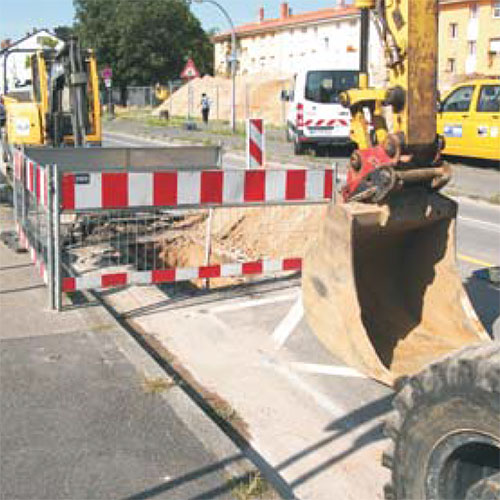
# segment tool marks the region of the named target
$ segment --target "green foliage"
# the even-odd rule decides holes
[[[65,41],[69,40],[75,33],[75,31],[73,27],[67,26],[58,26],[54,28],[54,32],[57,37]]]
[[[38,43],[44,48],[52,49],[56,47],[59,41],[55,39],[47,36],[40,36],[38,37],[37,38],[37,43]]]
[[[192,57],[201,73],[204,74],[213,72],[213,48],[208,36],[203,30],[199,21],[191,12],[187,0],[74,0],[76,15],[76,31],[84,46],[96,49],[99,67],[110,66],[113,70],[114,85],[122,86],[131,85],[147,85],[178,78],[188,57]]]

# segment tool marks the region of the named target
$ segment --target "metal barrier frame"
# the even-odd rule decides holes
[[[95,150],[47,150],[43,148],[13,148],[11,152],[14,159],[14,210],[20,243],[31,252],[33,261],[45,276],[49,291],[49,307],[61,311],[63,291],[121,286],[129,284],[150,284],[286,271],[301,270],[301,259],[295,257],[210,265],[212,213],[215,208],[307,204],[323,204],[335,201],[336,185],[336,168],[308,170],[283,170],[203,169],[201,165],[185,166],[178,155],[173,167],[160,164],[161,151],[148,148],[134,150],[130,148],[112,151],[124,163],[103,165],[101,161],[109,160],[110,152],[104,150],[102,155],[95,154]],[[81,287],[76,285],[83,282],[69,266],[64,263],[61,229],[61,218],[85,213],[127,211],[131,213],[154,211],[160,208],[182,212],[194,208],[208,209],[205,239],[205,265],[193,268],[148,269],[142,272],[138,270],[132,272],[136,281],[122,272],[113,274],[97,273]],[[36,223],[34,235],[30,226],[27,199],[35,202]],[[187,193],[185,203],[180,203],[180,198],[169,198],[166,193],[175,191]],[[103,204],[106,182],[111,191],[111,202]],[[82,189],[83,207],[75,204],[77,189]],[[120,186],[125,186],[127,204],[120,203]],[[38,216],[41,209],[45,218],[45,232],[40,227]],[[157,200],[153,194],[156,189],[161,195]],[[35,179],[42,179],[42,170],[46,185]],[[72,199],[68,185],[74,190]],[[149,203],[140,202],[149,196]],[[134,157],[139,165],[132,165]],[[221,153],[213,149],[210,154]],[[193,151],[189,147],[187,157]],[[147,154],[153,151],[149,160]],[[94,192],[87,191],[93,186]]]

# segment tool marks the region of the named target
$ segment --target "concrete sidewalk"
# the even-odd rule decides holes
[[[28,254],[16,254],[0,243],[0,373],[1,377],[0,424],[0,499],[99,499],[103,498],[156,499],[232,498],[230,479],[234,472],[249,467],[240,451],[198,408],[144,352],[98,303],[60,313],[50,312],[47,307],[47,292],[29,261]],[[12,224],[10,210],[0,205],[0,231],[9,230]]]

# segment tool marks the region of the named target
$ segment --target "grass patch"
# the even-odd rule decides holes
[[[491,203],[495,204],[500,205],[500,193],[497,193],[493,195],[487,200]]]
[[[259,470],[255,470],[248,472],[244,477],[233,478],[227,482],[231,490],[232,495],[238,500],[250,500],[255,499],[268,500],[277,499],[278,497],[275,491],[269,483],[262,476]]]
[[[146,393],[153,394],[158,394],[164,392],[174,386],[175,382],[171,378],[163,377],[157,377],[153,378],[144,378],[142,382],[143,388]]]
[[[230,423],[237,421],[240,418],[237,412],[231,405],[224,401],[216,399],[213,399],[209,401],[212,407],[218,416]]]

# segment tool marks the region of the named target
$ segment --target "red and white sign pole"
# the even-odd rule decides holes
[[[257,118],[251,118],[247,120],[246,137],[247,146],[246,148],[247,152],[246,157],[246,165],[247,169],[260,168],[264,167],[265,143],[265,136],[264,123],[263,119]]]

